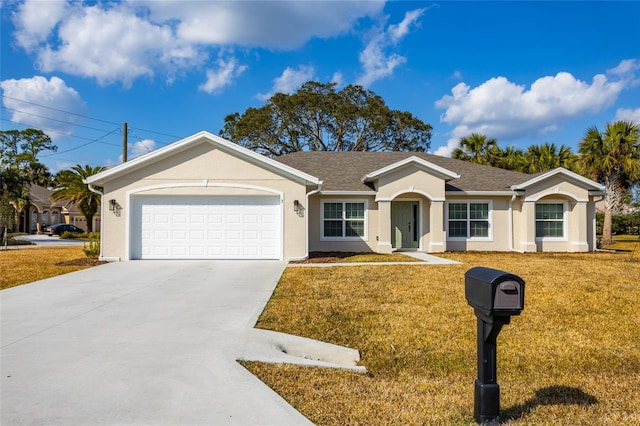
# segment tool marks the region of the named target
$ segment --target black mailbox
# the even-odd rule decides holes
[[[481,424],[499,424],[500,400],[500,391],[496,375],[496,340],[503,326],[510,323],[511,316],[520,314],[524,307],[524,280],[517,276],[503,271],[484,267],[476,267],[469,270],[465,275],[465,296],[469,305],[474,308],[477,319],[478,378],[475,382],[474,407],[474,416],[476,421]]]
[[[469,270],[465,275],[465,295],[469,305],[473,307],[489,317],[519,315],[524,308],[524,286],[525,282],[518,276],[498,270],[484,267],[476,267]]]

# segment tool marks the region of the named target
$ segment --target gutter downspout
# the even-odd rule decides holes
[[[307,214],[305,214],[305,247],[306,251],[305,255],[305,259],[308,259],[309,255],[309,212],[308,214],[309,208],[309,197],[318,193],[322,190],[323,181],[321,180],[318,184],[318,188],[307,193],[305,202],[307,207]]]
[[[103,232],[104,210],[104,202],[103,204],[104,193],[101,192],[94,188],[91,184],[87,184],[88,189],[92,192],[101,196],[100,212],[101,216],[100,227],[100,249],[99,260],[103,260],[103,251],[102,253],[103,247],[102,240]]]
[[[516,250],[514,246],[514,231],[513,208],[513,204],[518,194],[515,192],[509,202],[508,208],[509,218],[509,225],[508,229],[509,233],[509,247],[511,252],[526,253],[521,250]]]

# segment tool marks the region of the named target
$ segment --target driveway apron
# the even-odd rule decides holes
[[[8,425],[162,425],[210,425],[311,424],[308,420],[265,385],[236,362],[238,347],[247,346],[242,333],[253,326],[281,276],[286,263],[274,261],[173,261],[134,261],[109,264],[5,290],[0,292],[2,361],[1,368],[1,423]]]

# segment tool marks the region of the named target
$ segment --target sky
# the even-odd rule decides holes
[[[607,123],[617,120],[640,121],[640,2],[555,1],[473,1],[292,1],[130,0],[114,1],[0,0],[1,48],[0,56],[1,130],[39,128],[49,135],[59,150],[42,153],[39,158],[53,173],[77,164],[110,167],[122,162],[123,122],[128,124],[128,159],[135,157],[203,130],[219,135],[226,115],[262,105],[274,92],[293,93],[306,81],[335,82],[339,88],[357,83],[381,96],[390,108],[409,112],[433,127],[430,153],[449,156],[461,138],[476,132],[498,140],[498,146],[526,148],[533,144],[553,143],[577,150],[580,140],[591,125],[603,130]]]

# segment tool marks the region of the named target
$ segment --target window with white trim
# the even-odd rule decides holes
[[[492,206],[490,201],[474,201],[472,202],[449,202],[447,205],[447,237],[450,239],[482,239],[487,240],[491,239],[491,225],[492,217],[491,210]]]
[[[367,227],[366,218],[366,201],[349,200],[341,201],[322,201],[321,209],[322,219],[321,221],[322,227],[321,233],[322,239],[366,239],[366,231]]]
[[[564,239],[566,236],[566,203],[560,202],[546,202],[542,203],[536,203],[535,209],[536,221],[536,239]]]

